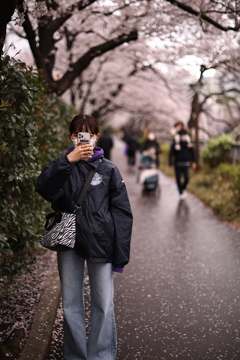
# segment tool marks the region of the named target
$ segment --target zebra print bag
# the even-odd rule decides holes
[[[65,251],[74,248],[75,244],[76,236],[76,215],[77,211],[81,206],[83,200],[97,168],[95,169],[91,169],[91,170],[85,184],[84,185],[81,193],[75,206],[76,209],[74,213],[63,213],[57,212],[51,213],[46,216],[46,220],[45,228],[47,231],[40,240],[41,245],[51,250],[58,251]],[[99,162],[103,161],[100,158]]]
[[[55,212],[56,213],[51,213],[46,216],[47,222],[46,220],[45,229],[47,230],[40,240],[41,245],[51,250],[58,251],[65,251],[71,249],[69,248],[74,248],[75,244],[76,234],[76,213],[71,214],[67,213],[63,213]]]

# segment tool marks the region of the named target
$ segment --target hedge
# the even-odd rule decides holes
[[[24,272],[28,263],[33,261],[34,252],[37,236],[42,230],[44,218],[47,208],[46,202],[34,192],[34,182],[40,171],[48,162],[57,157],[67,149],[67,124],[76,113],[76,110],[67,105],[56,96],[48,93],[41,74],[24,63],[17,61],[7,56],[2,59],[3,65],[0,75],[0,172],[1,179],[0,186],[0,267],[2,275],[11,275],[17,272]]]

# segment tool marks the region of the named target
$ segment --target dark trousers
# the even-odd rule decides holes
[[[135,159],[136,157],[135,151],[129,149],[128,152],[128,165],[130,166],[134,166],[136,161]]]
[[[179,194],[182,194],[184,190],[185,190],[187,185],[189,181],[189,166],[187,165],[175,165],[175,172],[176,180],[179,192]],[[182,183],[182,175],[184,180]]]

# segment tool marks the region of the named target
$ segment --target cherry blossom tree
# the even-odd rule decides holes
[[[25,0],[25,8],[23,14],[23,19],[22,28],[15,29],[19,36],[27,37],[37,67],[43,71],[45,79],[50,91],[56,92],[58,95],[62,95],[91,63],[96,58],[118,47],[131,41],[137,40],[138,36],[138,32],[135,26],[136,20],[129,22],[127,27],[123,22],[124,8],[128,6],[120,3],[115,6],[106,7],[104,2],[100,2],[95,0],[77,1],[57,1],[53,0],[37,1]],[[61,63],[61,73],[57,79],[54,73]],[[136,18],[141,15],[142,10],[136,7]]]
[[[167,3],[170,4],[179,9],[183,11],[190,16],[197,18],[202,27],[203,31],[208,31],[211,26],[221,31],[226,32],[239,32],[240,28],[240,15],[239,0],[195,0],[194,2],[187,0],[178,1],[174,0],[163,0]]]
[[[202,90],[201,97],[201,122],[203,125],[202,129],[206,132],[210,133],[210,129],[221,132],[222,130],[229,131],[235,126],[239,118],[239,88],[233,85],[239,83],[240,68],[239,55],[239,16],[240,12],[239,1],[206,1],[198,0],[193,2],[187,1],[170,1],[166,0],[157,2],[155,6],[156,13],[159,14],[159,9],[165,15],[169,22],[168,31],[172,34],[169,38],[171,48],[176,49],[170,52],[169,60],[176,64],[187,55],[193,55],[201,59],[201,65],[204,65],[206,71],[210,69],[215,69],[215,76],[212,80],[216,87],[212,90],[212,84],[204,77],[203,81],[205,85]],[[152,35],[159,37],[159,31],[161,39],[166,40],[167,33],[164,22],[160,18],[153,21],[158,22],[159,26],[155,26],[156,30]],[[230,88],[222,87],[224,79],[231,84]],[[198,81],[200,73],[200,65],[199,72],[196,76],[194,82]],[[181,25],[185,27],[184,31]]]
[[[239,30],[238,19],[239,13],[237,1],[212,1],[196,0],[194,3],[188,0],[177,1],[163,0],[142,1],[118,0],[111,2],[91,0],[79,1],[68,0],[52,1],[25,0],[22,27],[15,25],[11,27],[19,36],[27,38],[37,67],[43,71],[49,89],[73,103],[82,111],[94,113],[104,122],[110,119],[118,113],[125,113],[143,124],[151,122],[160,128],[169,129],[172,123],[178,120],[188,121],[191,110],[191,92],[188,85],[198,80],[199,74],[191,75],[186,66],[186,57],[199,59],[207,69],[213,68],[222,78],[234,73],[239,78],[239,57],[238,52]],[[217,102],[216,90],[210,98],[208,91],[202,108],[206,118],[206,130],[209,122],[219,118],[213,111],[210,103]]]
[[[127,52],[120,48],[100,59],[95,59],[87,70],[82,74],[81,78],[72,91],[67,93],[65,98],[68,102],[73,98],[76,106],[83,112],[91,113],[97,117],[101,122],[112,121],[112,117],[125,116],[122,114],[128,114],[128,118],[135,119],[137,128],[141,122],[141,127],[145,127],[147,124],[165,132],[169,132],[169,127],[171,123],[187,117],[187,112],[183,105],[179,95],[173,88],[173,80],[171,82],[170,71],[166,78],[155,66],[154,62],[146,60],[149,50],[147,46],[141,45],[136,42],[128,46]],[[167,85],[170,81],[171,86]]]

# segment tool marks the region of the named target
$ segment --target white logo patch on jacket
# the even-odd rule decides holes
[[[94,176],[91,182],[91,185],[95,186],[100,184],[102,181],[102,175],[100,175],[97,171],[94,175]]]

